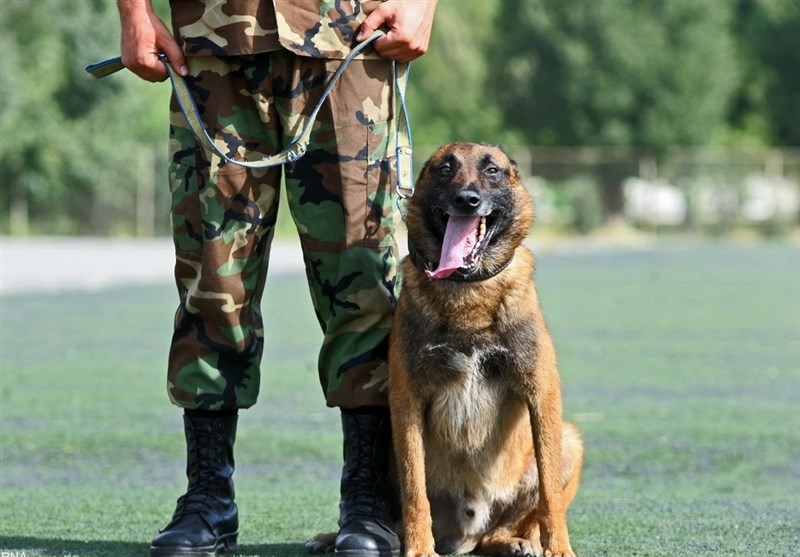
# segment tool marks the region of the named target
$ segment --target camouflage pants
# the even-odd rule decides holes
[[[318,361],[319,377],[329,406],[386,405],[387,338],[399,284],[395,238],[394,175],[390,62],[382,60],[356,60],[349,66],[319,114],[307,155],[292,165],[256,171],[225,163],[197,144],[173,100],[170,131],[172,214],[176,259],[175,275],[180,298],[169,356],[168,389],[172,402],[186,408],[230,409],[254,405],[259,390],[264,331],[260,303],[265,282],[283,172],[288,203],[300,237],[311,298],[324,338]],[[257,159],[280,150],[292,141],[340,61],[300,57],[282,50],[248,56],[226,57],[191,57],[189,82],[205,124],[217,144],[236,159]]]

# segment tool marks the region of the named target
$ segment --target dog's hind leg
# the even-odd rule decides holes
[[[562,499],[565,509],[569,507],[577,492],[579,485],[584,453],[583,444],[578,429],[569,422],[562,422],[562,437],[561,456],[562,468],[561,472],[563,485]],[[540,539],[540,530],[537,512],[533,512],[520,523],[521,536],[532,542],[536,555],[544,554]]]
[[[305,547],[306,551],[311,554],[316,554],[333,553],[335,548],[335,541],[337,536],[337,532],[330,532],[328,533],[321,533],[314,536],[305,542]]]
[[[569,422],[563,422],[562,429],[562,476],[564,487],[562,498],[565,509],[568,507],[575,496],[579,485],[584,453],[583,444],[578,430],[574,425]]]
[[[506,515],[501,521],[502,525],[484,535],[479,544],[476,552],[483,555],[506,557],[517,557],[538,556],[543,554],[540,536],[539,517],[537,508],[538,492],[538,481],[534,481],[529,491],[521,493],[519,498],[507,508]],[[562,496],[565,508],[569,506],[578,489],[583,458],[583,445],[577,428],[569,422],[564,422],[562,427],[561,478],[563,487]],[[528,473],[532,478],[537,476],[535,468]],[[526,514],[518,509],[532,509]]]

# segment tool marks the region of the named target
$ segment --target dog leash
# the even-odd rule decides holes
[[[286,149],[274,155],[268,155],[260,159],[240,161],[232,159],[216,145],[202,121],[198,110],[185,79],[174,69],[163,52],[158,54],[159,58],[164,64],[169,76],[175,98],[187,124],[198,141],[205,149],[216,154],[228,163],[252,169],[262,169],[294,162],[306,153],[310,141],[313,125],[322,106],[348,65],[370,44],[386,33],[379,30],[355,47],[342,62],[328,82],[320,98],[307,117],[300,133]],[[394,114],[396,146],[396,179],[397,206],[402,218],[405,220],[405,209],[403,202],[413,195],[414,190],[412,158],[413,153],[410,123],[406,109],[405,96],[409,72],[409,64],[392,62],[392,77],[395,91],[394,100],[395,107]],[[84,70],[97,79],[105,77],[125,68],[120,56],[89,65]]]

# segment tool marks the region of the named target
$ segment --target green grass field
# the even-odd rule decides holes
[[[569,514],[572,544],[579,556],[671,556],[800,555],[800,249],[774,244],[753,247],[701,244],[688,247],[673,245],[652,250],[540,255],[537,279],[544,310],[559,353],[566,416],[582,427],[587,451],[582,486]],[[164,368],[174,304],[172,285],[84,293],[0,297],[0,354],[2,366],[0,461],[0,552],[32,555],[147,556],[150,538],[165,524],[184,485],[181,413],[166,402]],[[302,541],[318,530],[335,529],[340,449],[338,412],[324,407],[315,372],[315,352],[320,338],[301,276],[275,276],[270,277],[264,310],[274,317],[268,328],[260,403],[240,416],[236,479],[241,518],[240,555],[265,556],[303,555]]]

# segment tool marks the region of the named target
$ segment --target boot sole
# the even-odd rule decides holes
[[[220,536],[214,546],[209,546],[197,548],[181,547],[161,547],[151,546],[150,551],[150,557],[216,557],[221,553],[230,553],[235,552],[238,547],[238,531]]]
[[[400,557],[400,550],[385,550],[381,551],[359,550],[352,549],[350,550],[341,550],[343,551],[336,550],[334,553],[335,557]]]

